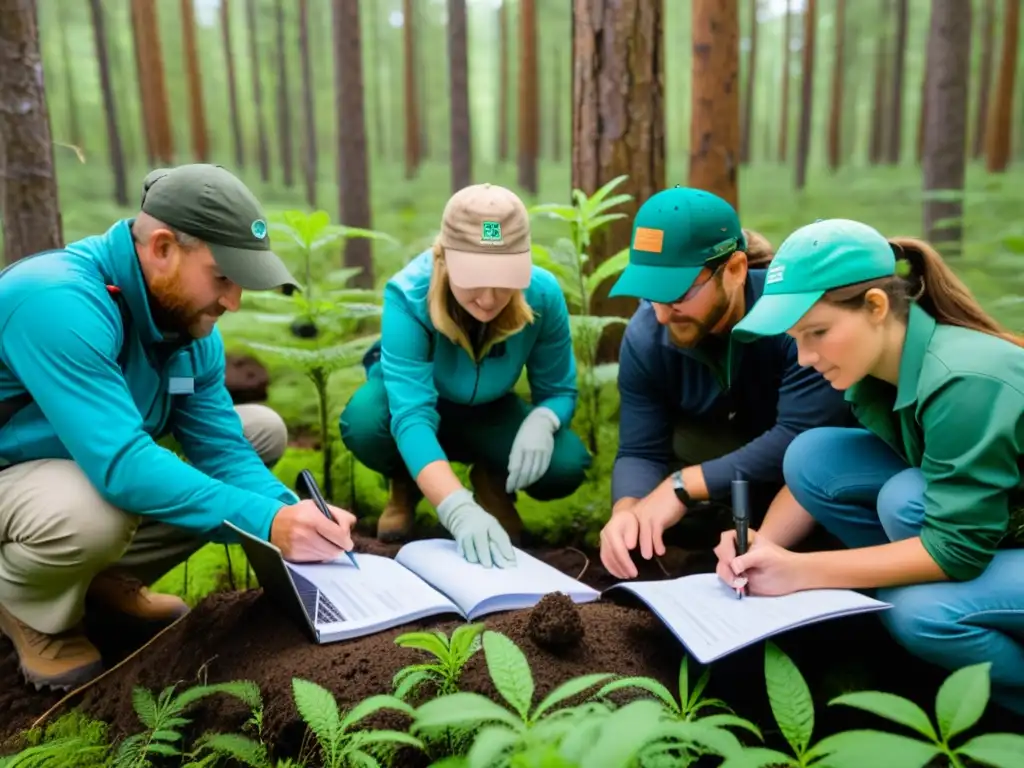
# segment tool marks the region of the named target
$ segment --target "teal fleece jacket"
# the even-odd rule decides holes
[[[380,362],[391,415],[391,432],[412,477],[416,477],[427,464],[447,458],[436,437],[439,421],[436,405],[439,398],[459,404],[482,404],[497,400],[514,389],[525,367],[533,406],[545,406],[554,412],[564,427],[571,422],[577,402],[576,367],[568,313],[561,287],[551,273],[534,265],[530,284],[523,293],[534,314],[534,322],[493,347],[478,365],[464,349],[437,331],[430,318],[427,298],[433,267],[433,253],[429,250],[415,257],[385,285],[380,346]]]
[[[224,382],[225,366],[223,342],[218,330],[200,340],[166,339],[153,322],[146,288],[130,230],[131,220],[120,220],[104,233],[16,262],[0,276],[0,400],[28,391],[34,400],[0,429],[0,464],[11,464],[46,458],[73,459],[102,497],[121,510],[184,528],[215,541],[233,540],[222,522],[229,521],[249,533],[267,540],[274,514],[282,507],[299,499],[265,467],[246,438]],[[154,441],[167,433],[174,435],[191,465]],[[118,361],[124,342],[123,373]],[[119,298],[107,286],[119,288]],[[119,302],[123,300],[125,327]]]

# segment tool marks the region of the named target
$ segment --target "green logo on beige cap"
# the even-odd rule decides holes
[[[257,238],[262,240],[266,237],[267,231],[267,226],[265,221],[261,219],[257,219],[252,222],[251,229],[252,234]]]
[[[494,221],[484,221],[482,225],[482,242],[499,244],[502,240],[501,227],[500,222]]]

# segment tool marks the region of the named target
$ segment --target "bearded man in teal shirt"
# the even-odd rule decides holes
[[[209,541],[227,541],[225,522],[276,545],[287,560],[329,560],[352,547],[350,531],[355,516],[337,508],[330,522],[310,500],[302,501],[268,469],[286,448],[285,424],[276,413],[258,405],[234,407],[224,384],[225,348],[214,323],[226,311],[238,310],[242,290],[265,290],[297,284],[270,247],[266,221],[259,203],[241,181],[219,166],[199,164],[154,171],[145,178],[141,211],[133,218],[116,222],[104,233],[16,261],[0,275],[0,631],[12,641],[26,679],[38,686],[65,688],[84,684],[102,671],[102,658],[83,631],[86,604],[156,624],[171,621],[188,610],[180,598],[152,593],[144,587]],[[166,434],[177,438],[187,462],[156,442]]]

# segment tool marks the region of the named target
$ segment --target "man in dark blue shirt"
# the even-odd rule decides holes
[[[730,332],[763,292],[767,270],[754,267],[753,234],[742,229],[736,212],[726,201],[704,190],[676,187],[653,195],[640,208],[634,222],[629,264],[609,294],[642,298],[626,330],[621,347],[618,385],[620,393],[619,446],[612,477],[613,514],[601,533],[601,556],[606,569],[623,579],[638,575],[629,551],[639,546],[643,558],[664,554],[663,531],[677,524],[689,510],[694,513],[729,505],[732,479],[748,480],[753,504],[751,526],[757,527],[771,500],[783,486],[782,461],[786,448],[798,433],[815,426],[849,424],[849,411],[843,396],[812,368],[799,367],[795,340],[784,334],[744,344],[731,340]]]

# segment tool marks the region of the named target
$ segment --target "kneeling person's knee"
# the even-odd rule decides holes
[[[287,425],[278,413],[265,405],[255,404],[243,404],[234,406],[242,422],[244,434],[264,464],[270,467],[278,462],[287,448],[288,438]]]
[[[386,394],[382,381],[377,377],[367,382],[354,393],[339,416],[339,428],[341,440],[347,449],[364,465],[375,471],[388,474],[393,470],[397,457],[397,448],[390,431],[390,413]]]
[[[567,497],[577,490],[586,479],[586,475],[592,463],[591,455],[577,434],[569,429],[561,429],[556,433],[553,453],[547,472],[535,483],[526,489],[529,495],[539,501],[545,501]]]

